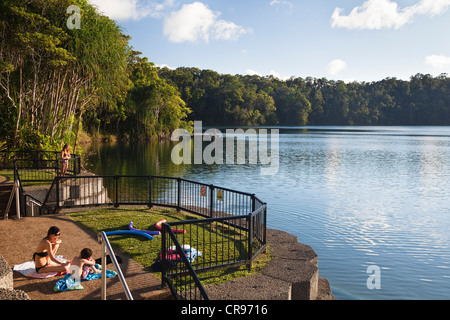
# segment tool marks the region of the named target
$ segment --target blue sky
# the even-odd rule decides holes
[[[133,37],[130,44],[157,65],[175,68],[183,66],[214,70],[220,73],[273,75],[283,79],[291,77],[310,77],[349,81],[376,81],[389,77],[407,80],[418,72],[437,76],[442,73],[450,73],[450,0],[238,0],[88,0],[122,27],[123,32]]]

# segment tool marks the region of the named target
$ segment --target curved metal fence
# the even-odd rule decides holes
[[[252,261],[266,248],[266,235],[267,205],[253,194],[229,189],[180,178],[156,176],[133,176],[129,175],[99,176],[94,175],[52,176],[39,175],[38,181],[48,183],[37,188],[23,186],[22,208],[27,208],[27,203],[39,203],[39,215],[55,213],[64,208],[77,207],[133,205],[167,207],[196,214],[199,218],[185,221],[162,223],[162,242],[161,261],[163,285],[169,285],[174,296],[180,299],[208,299],[206,292],[198,279],[197,273],[217,268],[244,264],[251,268]],[[17,160],[15,164],[16,174],[20,182],[24,173],[28,178],[24,181],[31,182],[34,176],[28,175],[28,167],[21,168],[22,162]],[[46,171],[45,165],[40,171]],[[24,217],[28,212],[22,212]]]

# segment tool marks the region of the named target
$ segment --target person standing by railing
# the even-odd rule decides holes
[[[64,176],[67,170],[69,163],[69,159],[71,158],[69,146],[66,144],[65,144],[62,150],[61,155],[61,176]]]

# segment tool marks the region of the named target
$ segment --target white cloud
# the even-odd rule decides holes
[[[449,57],[442,55],[430,55],[425,58],[425,64],[428,65],[429,65],[435,68],[443,68],[449,66],[450,66],[450,57]]]
[[[326,69],[329,74],[334,75],[335,75],[342,71],[346,69],[347,65],[345,61],[338,59],[334,59],[336,60],[333,60],[328,64]]]
[[[450,0],[422,0],[415,6],[416,8],[415,9],[418,14],[427,14],[432,16],[437,15],[439,15],[443,13],[447,10],[450,5]]]
[[[131,20],[129,19],[138,20],[149,16],[155,18],[161,17],[165,9],[174,5],[174,0],[164,0],[160,2],[145,0],[87,0],[92,4],[98,7],[99,11],[113,20]]]
[[[261,76],[263,75],[258,72],[254,70],[250,69],[246,69],[245,72],[246,75],[254,75]]]
[[[417,4],[404,8],[400,8],[397,2],[389,0],[367,0],[360,6],[355,8],[347,15],[342,15],[343,9],[339,8],[335,9],[332,15],[332,27],[337,27],[351,29],[370,29],[393,28],[397,29],[412,21],[415,16],[420,14],[424,14],[432,16],[444,13],[450,5],[450,0],[420,0]]]
[[[170,41],[179,43],[184,42],[194,42],[201,40],[207,43],[210,39],[217,40],[236,40],[242,35],[252,31],[239,26],[232,22],[218,19],[220,12],[214,12],[201,2],[193,2],[195,3],[183,5],[179,11],[172,12],[164,21],[163,33]]]
[[[291,76],[283,76],[274,70],[270,70],[270,72],[265,76],[272,76],[281,80],[285,81],[291,78],[289,77]],[[246,69],[245,72],[246,75],[256,75],[262,77],[264,75],[259,72],[252,69]]]
[[[269,75],[274,76],[272,77],[277,78],[284,81],[289,79],[291,77],[289,76],[283,76],[274,70],[270,70]]]
[[[278,10],[278,8],[282,8],[286,9],[286,14],[291,15],[294,7],[293,3],[283,0],[272,0],[270,3],[271,6],[276,6]]]
[[[175,70],[176,68],[166,64],[155,64],[155,67],[161,68],[165,68],[166,67],[171,70]]]
[[[217,20],[212,30],[214,38],[215,39],[232,40],[236,40],[242,35],[243,35],[250,31],[239,26],[232,22],[228,22],[223,20],[219,20],[218,22]]]

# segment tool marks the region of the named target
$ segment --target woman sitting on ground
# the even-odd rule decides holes
[[[47,237],[43,238],[39,243],[34,254],[33,255],[33,259],[35,263],[35,268],[37,273],[60,272],[68,272],[70,265],[70,261],[64,262],[59,261],[55,256],[58,249],[61,243],[60,236],[60,231],[58,227],[52,226],[48,231]],[[55,265],[49,265],[50,260],[57,264]]]

